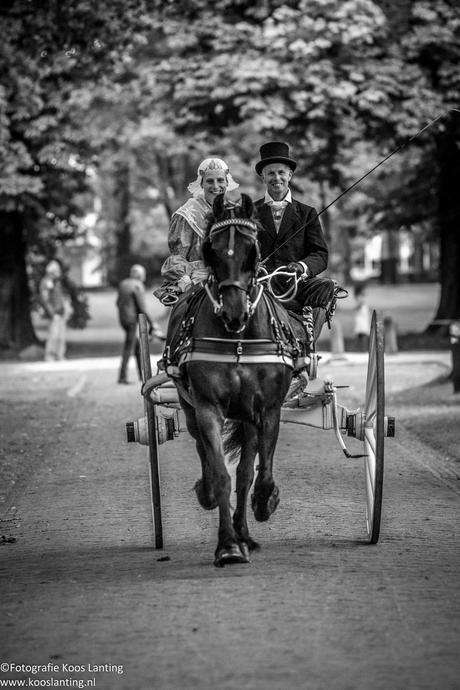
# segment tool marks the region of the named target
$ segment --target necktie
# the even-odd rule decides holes
[[[275,221],[279,221],[281,219],[283,210],[288,204],[288,202],[284,200],[280,201],[275,201],[271,199],[266,202],[269,207],[273,210],[273,214]]]

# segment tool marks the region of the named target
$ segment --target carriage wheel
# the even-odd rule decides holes
[[[149,446],[149,458],[151,497],[151,501],[155,540],[155,547],[158,549],[163,548],[163,537],[161,507],[159,459],[157,419],[155,405],[144,397],[144,410],[147,423]],[[152,375],[148,334],[149,328],[145,314],[139,314],[139,334],[142,372],[142,382],[145,383]]]
[[[384,461],[384,333],[382,315],[374,311],[372,317],[369,345],[369,353],[366,390],[364,416],[364,455],[366,498],[366,517],[369,542],[373,544],[377,543],[379,538],[381,517]]]

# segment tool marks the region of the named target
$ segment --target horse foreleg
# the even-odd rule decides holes
[[[236,474],[236,485],[237,503],[233,518],[233,525],[243,553],[249,558],[249,554],[260,545],[250,537],[247,522],[247,508],[248,496],[254,475],[254,462],[258,448],[258,442],[256,430],[253,426],[242,424],[240,428],[241,440],[241,455]]]
[[[273,476],[273,462],[274,454],[279,433],[279,413],[277,414],[267,415],[259,430],[259,463],[258,472],[254,487],[254,492],[251,498],[251,504],[255,517],[257,521],[267,521],[275,511],[279,503],[279,490],[274,481]]]
[[[218,544],[215,553],[214,563],[218,568],[230,563],[248,563],[248,557],[242,551],[232,521],[230,506],[231,479],[226,467],[222,439],[223,419],[212,411],[206,410],[203,406],[196,413],[196,421],[199,437],[197,444],[201,459],[203,480],[201,487],[207,487],[208,495],[212,495],[219,509],[219,519]]]
[[[209,472],[206,457],[206,451],[201,440],[201,436],[195,413],[195,408],[183,399],[180,398],[182,408],[185,414],[187,430],[195,441],[197,452],[201,461],[202,471],[202,476],[195,483],[193,488],[196,493],[198,501],[204,510],[212,510],[216,508],[218,504],[213,492],[212,479]]]

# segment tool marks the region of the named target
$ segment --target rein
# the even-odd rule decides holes
[[[263,285],[257,285],[258,291],[256,298],[251,302],[248,295],[248,312],[250,317],[254,314],[263,292]],[[212,294],[208,284],[204,285],[208,297],[213,305],[215,315],[220,315],[223,308],[222,298],[218,303]],[[239,284],[234,286],[243,289]],[[227,282],[233,284],[230,280]]]
[[[271,273],[268,273],[263,266],[264,275],[258,277],[256,282],[261,283],[266,282],[268,290],[281,302],[287,302],[295,298],[297,291],[297,284],[305,279],[303,277],[297,278],[296,272],[286,271],[284,267],[280,267],[276,269]],[[283,277],[288,279],[288,286],[290,281],[292,278],[292,283],[290,287],[287,287],[285,293],[277,293],[273,287],[272,284],[273,279],[279,278]]]

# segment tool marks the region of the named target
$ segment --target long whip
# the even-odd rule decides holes
[[[319,212],[312,218],[303,225],[292,235],[281,244],[261,262],[262,267],[266,263],[269,258],[285,245],[292,240],[293,237],[303,230],[314,221],[352,189],[395,154],[430,127],[438,120],[444,116],[447,112],[456,112],[460,114],[460,110],[455,108],[451,108],[446,110],[413,135],[389,154],[350,186]]]

